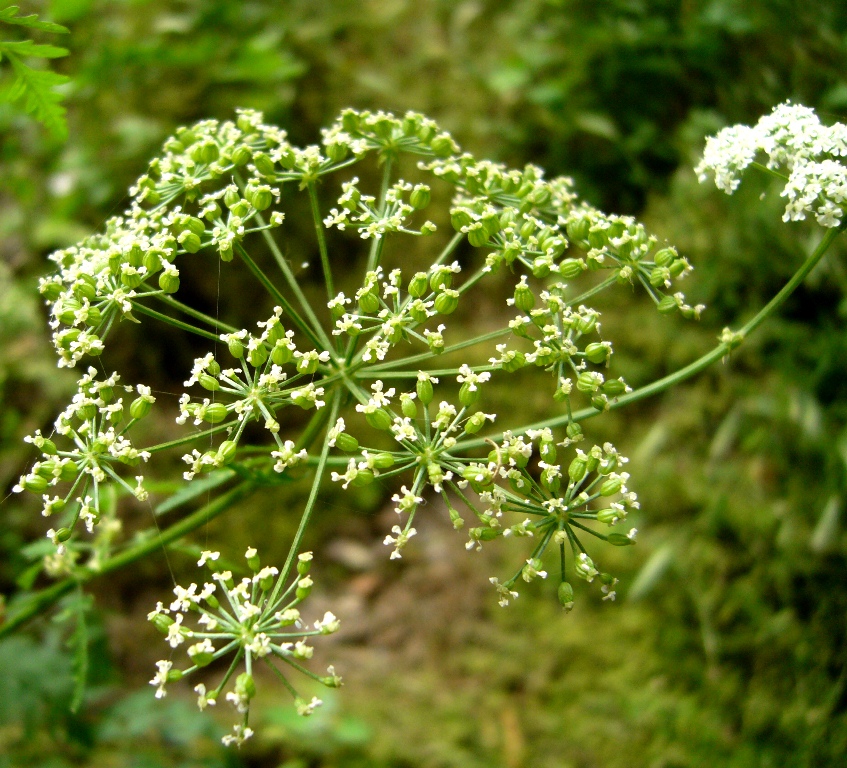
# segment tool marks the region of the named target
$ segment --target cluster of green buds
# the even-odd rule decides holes
[[[308,700],[301,696],[279,666],[335,689],[341,685],[341,679],[330,665],[326,675],[317,675],[302,664],[313,656],[312,638],[335,633],[341,624],[332,613],[327,612],[309,628],[301,618],[300,608],[312,590],[313,582],[310,573],[312,552],[301,553],[297,558],[296,571],[288,586],[276,567],[261,565],[256,548],[250,547],[244,554],[250,574],[237,581],[231,571],[219,567],[220,552],[204,550],[197,565],[211,570],[211,578],[200,589],[195,582],[186,587],[174,587],[174,600],[167,607],[160,601],[147,618],[164,636],[171,649],[183,648],[188,656],[184,669],[169,659],[157,661],[157,673],[149,683],[156,687],[156,698],[167,696],[166,685],[192,675],[203,676],[202,670],[221,658],[232,658],[229,667],[217,685],[209,690],[203,681],[194,686],[200,710],[216,704],[225,689],[230,687],[224,698],[240,713],[232,733],[223,738],[224,744],[240,744],[254,733],[248,725],[251,701],[256,694],[255,667],[260,663],[271,669],[291,694],[299,715],[308,716],[323,702],[315,696]]]

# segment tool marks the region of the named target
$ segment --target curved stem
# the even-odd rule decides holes
[[[730,334],[729,338],[695,361],[673,373],[625,395],[610,403],[610,409],[617,409],[664,391],[694,376],[726,356],[740,344],[787,300],[819,262],[841,230],[834,228],[828,231],[813,252],[777,294],[750,320],[738,331]],[[570,420],[581,421],[596,415],[602,412],[592,408],[585,408],[570,415],[562,415],[527,426],[523,431],[531,429],[553,428],[566,425]],[[483,447],[486,443],[484,438],[457,442],[456,449],[469,450]]]
[[[249,495],[255,488],[253,481],[245,481],[208,504],[144,542],[128,548],[122,552],[102,562],[98,570],[84,570],[36,593],[26,599],[20,607],[12,605],[8,618],[0,627],[0,638],[12,633],[16,629],[48,608],[77,586],[81,585],[131,564],[204,525]]]

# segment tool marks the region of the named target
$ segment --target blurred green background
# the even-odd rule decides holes
[[[343,619],[342,632],[324,653],[348,684],[310,720],[299,720],[280,690],[263,685],[256,737],[239,754],[218,747],[229,720],[199,715],[187,690],[156,703],[147,682],[162,649],[143,615],[171,589],[163,558],[93,587],[98,607],[90,620],[95,646],[84,705],[71,716],[72,668],[65,627],[47,619],[0,645],[0,766],[10,766],[351,766],[655,768],[843,765],[847,751],[847,537],[843,526],[847,485],[847,275],[843,246],[835,249],[784,309],[726,364],[665,395],[587,426],[588,433],[612,438],[626,455],[643,508],[638,547],[621,552],[613,564],[623,583],[617,604],[602,604],[583,589],[573,614],[563,615],[549,589],[529,589],[505,612],[497,606],[486,577],[497,570],[500,554],[470,557],[444,521],[428,515],[401,566],[387,562],[380,540],[391,523],[382,496],[366,496],[352,513],[331,498],[309,543],[322,553],[319,597]],[[0,586],[8,596],[27,563],[20,547],[44,535],[41,518],[8,490],[31,458],[20,438],[51,422],[75,379],[56,370],[36,286],[50,251],[76,241],[122,209],[127,189],[174,127],[205,117],[229,119],[237,106],[258,108],[300,143],[313,143],[342,107],[425,111],[476,155],[572,176],[584,198],[608,211],[636,214],[696,266],[686,293],[709,307],[699,325],[664,320],[636,296],[606,306],[605,327],[626,379],[645,384],[710,349],[724,324],[738,325],[756,311],[799,265],[819,235],[810,227],[781,224],[781,200],[766,180],[749,179],[732,199],[697,183],[692,171],[706,135],[734,122],[752,122],[786,98],[816,107],[825,121],[847,121],[847,7],[842,0],[512,0],[275,0],[55,0],[21,5],[71,29],[59,40],[71,53],[52,65],[67,76],[68,140],[59,141],[6,104],[0,105],[0,457]],[[152,377],[167,377],[170,363],[152,350],[127,350]],[[211,526],[208,540],[253,541],[235,517]],[[266,523],[282,551],[292,522],[284,519]]]

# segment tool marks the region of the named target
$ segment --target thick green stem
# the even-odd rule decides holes
[[[725,357],[745,340],[757,328],[783,304],[816,266],[841,230],[834,228],[828,230],[818,246],[781,290],[749,321],[737,332],[732,334],[730,339],[722,342],[710,351],[690,364],[675,372],[652,383],[620,397],[610,403],[610,409],[618,409],[664,391],[696,375]],[[554,428],[566,425],[570,421],[581,421],[596,415],[601,412],[593,408],[586,408],[569,415],[562,415],[527,426],[522,431],[531,429]],[[470,450],[483,447],[486,443],[484,438],[458,442],[456,450]]]
[[[246,497],[254,490],[254,483],[245,481],[195,512],[144,542],[128,548],[122,552],[102,562],[98,570],[82,570],[78,573],[34,594],[19,605],[11,606],[9,616],[0,627],[0,638],[7,635],[54,604],[74,588],[131,564],[195,530],[215,518]]]

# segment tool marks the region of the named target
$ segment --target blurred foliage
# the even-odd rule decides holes
[[[72,695],[67,629],[41,625],[42,642],[19,636],[0,645],[0,765],[229,766],[625,766],[750,768],[836,766],[847,752],[847,534],[844,523],[847,488],[847,277],[843,246],[832,253],[782,311],[722,366],[657,400],[610,416],[643,504],[640,545],[615,563],[630,599],[615,606],[584,604],[567,617],[540,588],[505,612],[496,607],[485,580],[496,564],[466,557],[460,543],[432,524],[401,568],[373,558],[385,529],[374,492],[346,516],[329,496],[313,544],[337,553],[325,566],[344,625],[335,657],[349,684],[312,721],[295,723],[281,700],[259,725],[268,733],[239,754],[221,752],[216,727],[179,698],[156,703],[144,687],[152,672],[151,639],[138,629],[147,610],[171,588],[165,560],[95,587],[113,657],[96,641],[88,695],[77,716],[65,709]],[[816,242],[813,229],[780,223],[781,202],[768,185],[750,180],[730,199],[697,184],[691,171],[704,136],[731,122],[751,122],[785,98],[815,106],[824,118],[844,120],[847,108],[847,6],[839,0],[611,0],[364,0],[264,2],[260,0],[57,0],[30,4],[40,17],[68,26],[70,56],[53,63],[66,76],[69,139],[65,144],[4,105],[0,109],[0,475],[6,488],[28,460],[19,438],[48,422],[72,377],[57,376],[33,287],[47,251],[74,241],[121,208],[125,191],[163,139],[179,124],[209,116],[228,119],[236,106],[261,108],[299,142],[310,143],[342,107],[425,111],[476,154],[574,176],[583,195],[611,212],[636,212],[696,265],[688,293],[710,306],[698,327],[668,324],[638,301],[608,306],[605,321],[634,383],[646,383],[705,352],[725,324],[739,325],[779,288]],[[3,505],[0,576],[5,594],[24,565],[17,550],[44,531],[17,499]],[[216,522],[207,535],[240,542],[238,520]],[[154,377],[173,364],[144,348],[141,363]],[[278,515],[268,520],[268,540],[284,539],[292,521]]]

